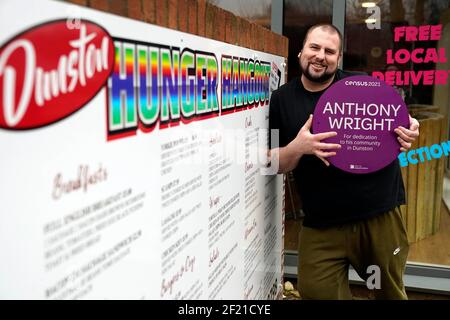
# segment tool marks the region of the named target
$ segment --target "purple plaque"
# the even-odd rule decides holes
[[[384,82],[369,76],[352,76],[340,80],[327,89],[319,100],[315,108],[312,127],[313,133],[319,133],[333,131],[338,132],[337,136],[323,140],[323,142],[340,144],[342,148],[336,151],[336,156],[326,158],[331,164],[345,171],[358,174],[370,173],[382,169],[396,159],[400,151],[401,146],[397,139],[397,135],[394,131],[399,125],[409,129],[409,117],[406,105],[395,89]]]

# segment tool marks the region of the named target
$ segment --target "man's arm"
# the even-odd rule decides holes
[[[286,146],[281,148],[271,149],[271,159],[275,158],[279,165],[278,173],[286,173],[293,170],[297,166],[299,161],[304,154],[314,154],[324,162],[329,167],[329,163],[325,158],[336,155],[336,152],[323,150],[339,149],[342,147],[338,144],[332,144],[319,142],[322,140],[336,135],[336,132],[329,132],[318,134],[312,134],[310,130],[312,122],[312,114],[308,120],[298,133],[297,137]],[[414,118],[410,117],[410,125],[409,129],[402,127],[397,128],[394,130],[398,135],[398,139],[401,145],[401,152],[405,151],[411,147],[412,143],[419,135],[419,122]]]
[[[311,114],[309,119],[301,129],[295,139],[290,142],[287,146],[279,148],[271,149],[271,155],[272,163],[278,162],[278,173],[285,173],[294,170],[302,156],[306,154],[314,154],[325,163],[325,165],[329,166],[329,162],[325,158],[336,155],[336,152],[330,150],[342,148],[339,144],[324,143],[320,141],[337,135],[337,132],[329,132],[317,134],[312,134],[310,131],[313,117]]]

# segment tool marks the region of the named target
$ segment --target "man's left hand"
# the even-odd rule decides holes
[[[419,135],[419,122],[414,118],[410,116],[409,117],[410,124],[409,129],[403,128],[405,127],[400,126],[394,130],[398,135],[397,139],[401,145],[400,152],[404,152],[411,148],[412,142],[416,141],[415,140]]]

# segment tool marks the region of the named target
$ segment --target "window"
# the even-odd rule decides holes
[[[367,1],[359,0],[346,0],[346,13],[344,69],[364,71],[373,75],[383,76],[386,82],[396,84],[405,95],[405,100],[411,114],[421,122],[421,137],[411,149],[426,147],[448,140],[448,124],[446,119],[450,104],[448,72],[450,68],[447,56],[450,52],[450,0],[385,0],[371,1],[373,10],[365,8]],[[416,164],[410,164],[402,169],[407,197],[407,205],[402,207],[402,211],[410,243],[409,261],[450,266],[450,216],[448,208],[450,204],[450,192],[443,187],[448,185],[444,169],[448,156]],[[432,40],[427,32],[431,30],[431,25],[436,31],[441,29],[439,35]],[[441,74],[446,79],[438,81],[437,74]],[[424,62],[428,52],[431,61]],[[430,75],[428,80],[424,79],[425,71]],[[416,58],[407,58],[416,51]],[[418,33],[422,25],[422,40]],[[407,29],[411,36],[404,35]],[[398,39],[394,38],[397,31]],[[374,20],[367,21],[368,17]],[[410,79],[414,76],[416,81]]]

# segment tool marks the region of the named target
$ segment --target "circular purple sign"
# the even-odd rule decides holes
[[[370,173],[382,169],[396,159],[400,151],[400,145],[397,139],[397,135],[394,131],[399,125],[409,129],[409,117],[406,105],[395,89],[379,79],[368,76],[352,76],[340,80],[327,89],[318,101],[314,113],[312,128],[314,133],[319,133],[333,131],[337,132],[337,136],[323,140],[323,142],[341,144],[341,149],[336,151],[336,155],[326,158],[331,164],[345,171],[358,174]]]

